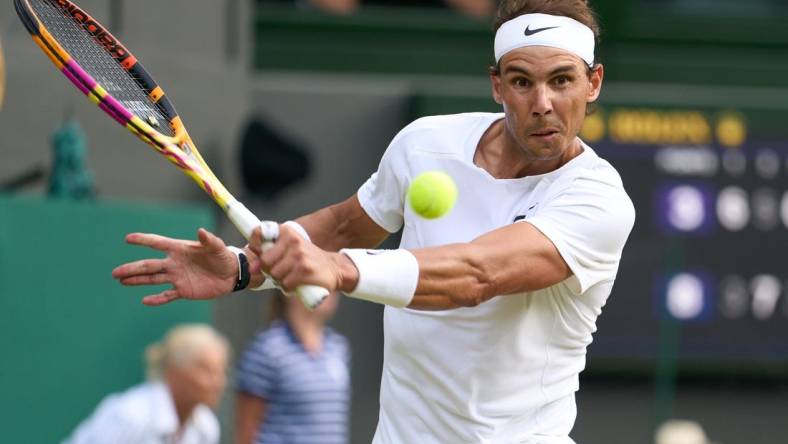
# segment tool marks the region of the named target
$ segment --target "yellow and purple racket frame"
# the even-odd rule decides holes
[[[254,229],[261,226],[260,220],[232,196],[210,169],[194,145],[174,107],[161,88],[134,55],[97,21],[73,2],[66,0],[14,0],[16,11],[32,38],[59,70],[90,100],[116,121],[167,158],[173,164],[190,177],[220,206],[247,240]],[[307,307],[314,308],[324,299],[328,292],[322,288],[308,285],[297,288],[297,292]],[[269,245],[278,235],[278,224],[271,234],[270,223],[266,239]]]
[[[15,7],[20,18],[36,43],[63,74],[94,103],[116,121],[158,151],[201,186],[224,209],[233,198],[211,171],[196,149],[180,118],[162,89],[153,79],[134,55],[92,17],[72,2],[65,0],[15,0]],[[154,122],[152,116],[145,119],[135,114],[114,97],[66,50],[47,28],[35,10],[44,8],[61,12],[64,18],[83,28],[86,33],[93,37],[93,44],[101,46],[129,76],[167,120],[166,122]],[[167,124],[172,135],[166,135],[152,127]],[[172,149],[172,145],[178,146],[178,150]]]

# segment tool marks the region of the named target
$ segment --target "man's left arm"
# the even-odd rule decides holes
[[[554,285],[570,277],[573,273],[552,242],[534,226],[527,223],[517,223],[489,232],[469,243],[448,245],[411,251],[419,263],[419,277],[415,295],[408,308],[424,310],[440,310],[478,305],[498,295],[506,295],[538,290]]]
[[[352,291],[350,295],[377,301],[376,292],[386,295],[380,301],[387,304],[425,310],[436,310],[474,306],[495,297],[539,290],[564,282],[571,293],[579,295],[599,283],[615,279],[623,248],[634,223],[635,211],[631,201],[615,176],[590,175],[574,180],[562,190],[543,202],[543,206],[527,219],[489,232],[468,243],[413,250],[409,252],[397,251],[370,257],[353,250],[348,254],[357,270],[349,270],[342,287],[343,291]],[[359,273],[361,277],[360,285],[356,286]],[[399,282],[410,282],[409,287]],[[384,274],[375,270],[386,269]]]
[[[513,294],[545,288],[567,279],[573,273],[554,244],[533,225],[520,222],[489,232],[470,242],[410,250],[388,250],[380,253],[414,257],[418,268],[415,274],[403,273],[403,268],[395,262],[389,263],[374,250],[360,250],[354,261],[346,252],[332,253],[322,250],[310,243],[302,241],[287,231],[287,238],[280,239],[273,251],[262,253],[264,258],[274,266],[271,271],[287,288],[307,283],[340,290],[352,296],[359,285],[361,260],[385,261],[371,264],[375,271],[388,276],[389,286],[384,281],[385,292],[405,281],[417,279],[413,296],[407,305],[410,309],[439,310],[475,306],[497,295]],[[387,304],[387,299],[376,300],[374,296],[370,300]],[[293,259],[318,258],[316,262]]]

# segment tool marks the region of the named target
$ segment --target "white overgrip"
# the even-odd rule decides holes
[[[228,217],[244,237],[248,240],[251,236],[254,229],[260,226],[260,219],[247,208],[243,204],[236,200],[233,200],[229,202],[225,211]]]

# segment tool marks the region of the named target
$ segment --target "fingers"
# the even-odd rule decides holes
[[[270,264],[270,274],[279,281],[285,291],[290,292],[305,284],[310,284],[318,276],[317,264],[320,260],[321,250],[303,238],[294,230],[285,226],[282,231],[281,237],[271,249],[264,252],[261,260],[266,264]]]
[[[249,247],[257,256],[261,256],[262,252],[262,231],[260,227],[258,227],[253,230],[251,237],[249,239]]]
[[[286,291],[292,291],[293,288],[289,286],[284,282],[292,280],[292,271],[295,265],[295,260],[291,257],[286,257],[281,260],[274,263],[269,272],[269,275]]]
[[[258,256],[263,249],[264,251],[263,245],[271,239],[264,239],[263,236],[262,223],[261,226],[255,228],[252,232],[252,234],[249,239],[249,246]],[[275,241],[277,244],[284,239],[294,238],[303,240],[303,238],[292,228],[286,225],[278,225],[278,236]]]
[[[249,248],[260,258],[260,267],[264,272],[268,272],[273,265],[282,254],[282,248],[286,242],[281,242],[281,238],[271,245],[268,240],[264,239],[262,233],[262,228],[261,226],[254,229],[249,239]]]
[[[261,253],[260,257],[261,265],[264,270],[270,270],[275,264],[281,260],[286,253],[291,252],[292,249],[285,244],[285,242],[276,242],[273,246],[266,250]]]
[[[302,236],[296,232],[293,228],[287,225],[280,225],[279,239],[283,239],[294,238],[300,240],[304,240]]]
[[[302,237],[297,231],[286,225],[280,225],[279,239],[269,247],[263,249],[263,240],[261,228],[256,228],[249,239],[249,247],[259,258],[260,268],[277,281],[285,291],[289,292],[304,284],[309,283],[317,278],[317,263],[320,250]]]
[[[287,258],[291,259],[298,254],[300,246],[299,245],[300,238],[294,238],[286,235],[281,237],[269,247],[263,249],[259,255],[261,267],[265,272],[269,272],[276,264]]]
[[[161,251],[166,251],[178,243],[183,241],[178,240],[154,234],[146,233],[131,233],[126,236],[126,242],[133,245],[143,246]]]
[[[257,274],[262,273],[262,264],[259,257],[255,254],[249,254],[247,256],[249,271],[253,276]]]
[[[122,278],[118,281],[123,285],[128,286],[155,285],[166,284],[171,282],[168,275],[163,273],[156,274],[150,275],[145,275]]]
[[[208,231],[203,228],[200,228],[197,233],[200,244],[207,250],[211,252],[218,252],[223,251],[226,247],[224,241],[212,233]]]
[[[113,269],[112,274],[113,278],[118,279],[124,279],[136,276],[147,275],[152,275],[162,273],[166,271],[165,260],[161,259],[147,259],[124,264]]]
[[[291,264],[287,264],[290,268],[282,277],[280,281],[284,289],[290,292],[295,290],[302,285],[322,285],[315,280],[319,278],[319,268],[325,268],[317,266],[318,257],[309,257],[305,254],[299,253],[297,257],[293,257]]]
[[[172,301],[180,298],[176,290],[170,289],[155,295],[150,295],[143,298],[142,303],[149,306],[157,306],[166,304]]]

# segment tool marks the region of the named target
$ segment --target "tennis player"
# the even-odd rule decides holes
[[[422,118],[405,127],[391,142],[377,170],[352,198],[280,226],[282,234],[273,248],[262,253],[257,231],[243,253],[254,272],[259,266],[289,290],[308,283],[343,292],[348,296],[385,304],[384,325],[385,346],[379,421],[373,443],[573,443],[569,435],[576,417],[575,393],[598,317],[612,289],[624,245],[634,223],[635,211],[616,170],[577,137],[590,106],[599,97],[605,71],[593,55],[599,29],[593,11],[585,0],[504,0],[499,7],[494,48],[495,65],[490,68],[493,98],[503,106],[503,114],[474,113]],[[144,234],[130,234],[127,241],[168,252],[167,258],[146,260],[119,266],[113,275],[126,285],[171,283],[174,288],[143,299],[154,306],[179,298],[208,299],[245,285],[237,257],[215,236],[200,229],[198,243]],[[456,180],[460,197],[450,215],[429,222],[414,215],[404,201],[410,179],[428,170],[444,170]],[[368,250],[402,227],[401,247],[395,250]],[[261,277],[253,276],[251,286],[260,285]]]

